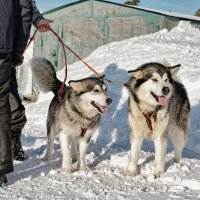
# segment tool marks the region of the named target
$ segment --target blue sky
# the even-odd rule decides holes
[[[200,8],[200,0],[141,0],[141,2],[139,6],[149,8],[161,10],[165,11],[169,11],[179,13],[188,14],[193,15],[194,14],[196,10]],[[68,3],[73,2],[73,0],[36,0],[38,7],[41,11],[43,11],[51,9]],[[113,0],[111,1],[119,3],[123,3],[127,0]]]

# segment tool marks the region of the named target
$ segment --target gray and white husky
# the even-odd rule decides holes
[[[177,65],[173,67],[167,67],[159,63],[147,63],[133,71],[129,71],[131,77],[127,85],[129,93],[128,106],[128,118],[130,130],[131,150],[128,166],[124,174],[127,175],[134,176],[138,174],[137,165],[139,157],[139,152],[144,138],[145,139],[150,139],[154,141],[155,149],[155,178],[159,177],[164,172],[166,148],[167,148],[167,138],[169,133],[171,136],[175,150],[174,161],[179,162],[182,156],[182,151],[186,143],[188,135],[188,126],[190,110],[190,105],[185,88],[177,78],[177,73],[181,65]]]
[[[57,134],[59,135],[62,153],[62,169],[67,173],[71,173],[72,161],[78,160],[79,170],[85,171],[88,169],[85,164],[85,154],[91,137],[99,125],[100,115],[108,112],[108,107],[113,100],[107,96],[107,89],[102,77],[98,78],[91,77],[74,81],[69,81],[69,86],[65,86],[65,91],[62,97],[63,99],[59,105],[58,97],[57,93],[62,83],[57,78],[53,65],[46,59],[39,57],[32,58],[31,65],[34,78],[40,90],[46,92],[52,91],[55,95],[50,104],[47,120],[47,126],[48,146],[46,154],[46,158],[48,161],[52,159],[52,153],[54,141]],[[77,146],[79,146],[79,154],[77,151]]]

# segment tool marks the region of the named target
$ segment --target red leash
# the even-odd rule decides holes
[[[53,29],[49,29],[55,36],[61,44],[63,49],[65,62],[65,76],[62,84],[58,92],[57,91],[59,103],[58,104],[56,107],[56,111],[63,100],[62,96],[64,93],[66,88],[65,83],[66,83],[68,70],[67,69],[67,57],[65,47],[75,55],[84,65],[88,68],[98,77],[99,77],[102,75],[99,73],[92,67],[82,59],[81,58],[81,57],[68,46],[63,42],[61,38]],[[38,30],[37,28],[34,32],[33,36],[30,39],[27,45],[26,49],[28,48],[31,43],[32,42],[33,42],[37,32],[38,32]],[[110,80],[106,78],[103,78],[107,81],[111,83],[119,83],[126,87],[129,86],[125,83],[123,83],[115,81]]]
[[[93,68],[87,63],[82,59],[81,59],[79,55],[75,53],[72,49],[65,44],[63,45],[76,56],[83,64],[87,67],[98,77],[99,77],[102,75],[100,74]]]
[[[30,38],[25,50],[26,50],[34,39],[36,34],[38,31],[38,30],[37,28],[34,32],[33,36]]]
[[[88,68],[98,77],[102,76],[98,72],[82,59],[81,60],[80,56],[76,53],[69,47],[64,43],[60,37],[53,29],[49,29],[55,36],[61,44],[63,49],[65,62],[65,75],[64,80],[58,92],[57,91],[58,97],[58,101],[59,101],[55,109],[55,111],[57,111],[60,105],[63,100],[62,94],[63,95],[66,89],[65,83],[67,79],[67,72],[68,74],[67,65],[67,57],[65,47],[75,55],[84,65]],[[37,28],[34,32],[33,36],[30,39],[27,45],[26,49],[28,48],[32,41],[34,41],[35,36],[38,31],[38,29]],[[87,129],[82,129],[82,131],[80,137],[84,137],[84,136],[86,133]],[[116,83],[118,81],[113,81],[105,78],[105,80],[106,80],[111,83],[114,82]],[[128,87],[128,85],[126,83],[122,84],[126,87]],[[89,138],[87,142],[91,141],[90,140],[90,138]]]
[[[67,61],[66,52],[64,47],[65,47],[75,55],[84,65],[88,68],[98,77],[99,77],[102,75],[99,73],[92,67],[86,62],[74,51],[68,46],[64,43],[58,34],[52,29],[48,30],[51,31],[57,38],[62,45],[64,53],[65,59],[66,73],[67,74]],[[103,78],[107,81],[111,83],[116,83],[121,84],[126,87],[128,86],[127,83],[124,83],[116,81],[110,80],[106,78]],[[33,40],[34,40],[35,36],[38,31],[37,29],[36,29],[32,37],[30,38],[29,43],[28,43],[26,48],[28,48],[28,47]],[[67,76],[66,74],[65,76],[64,81],[64,86],[65,84],[67,78]],[[63,85],[61,89],[63,89]]]
[[[65,47],[75,55],[84,65],[88,68],[98,77],[99,77],[102,75],[99,73],[87,63],[80,58],[81,57],[77,55],[79,54],[77,54],[69,47],[64,43],[60,37],[53,29],[49,29],[49,31],[51,31],[56,37],[61,44],[63,49],[65,61],[65,75],[63,83],[61,86],[60,91],[59,89],[58,94],[59,98],[60,98],[65,88],[65,83],[67,79],[67,72],[68,74],[67,67],[67,59]],[[34,39],[37,32],[38,32],[37,28],[34,32],[33,36],[30,39],[27,45],[26,49],[28,48],[31,43]]]
[[[57,91],[58,97],[59,102],[55,109],[57,110],[63,100],[62,95],[64,94],[66,86],[65,87],[65,83],[67,79],[68,70],[67,69],[67,57],[65,48],[65,44],[64,43],[60,37],[53,29],[49,29],[49,31],[51,31],[56,37],[61,44],[63,49],[64,54],[65,66],[65,75],[64,80],[58,92]],[[38,31],[38,30],[37,28],[34,32],[33,36],[30,39],[27,45],[26,49],[28,48],[31,43],[34,39],[36,35],[36,34]]]
[[[67,72],[68,74],[67,67],[67,56],[65,48],[65,44],[64,43],[58,34],[52,29],[49,30],[56,36],[56,37],[61,44],[63,49],[65,61],[65,75],[63,83],[61,87],[62,90],[65,85],[65,83],[67,79]]]
[[[58,34],[52,29],[49,30],[56,36],[56,37],[61,44],[63,49],[65,62],[65,76],[62,84],[58,92],[57,91],[58,97],[59,102],[55,109],[57,111],[58,108],[63,100],[63,99],[62,95],[64,94],[66,87],[65,85],[67,78],[68,71],[67,66],[67,57],[65,48],[65,44],[64,43]]]

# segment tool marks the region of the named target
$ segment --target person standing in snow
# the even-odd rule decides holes
[[[12,156],[14,160],[16,160],[23,161],[25,158],[23,149],[21,143],[21,133],[24,126],[26,122],[25,109],[23,105],[20,97],[18,93],[18,89],[16,77],[16,71],[15,67],[20,65],[24,62],[23,61],[24,58],[22,53],[18,53],[20,54],[16,54],[12,55],[12,65],[15,66],[11,68],[11,91],[9,99],[10,100],[11,110],[11,125],[12,145]],[[32,14],[32,22],[35,27],[37,27],[40,32],[45,32],[49,30],[50,29],[50,25],[53,21],[44,18],[38,9],[36,5],[35,0],[31,0],[32,4],[33,13]]]
[[[0,3],[0,66],[0,187],[2,184],[7,182],[6,174],[13,171],[12,151],[11,150],[12,146],[11,131],[11,118],[13,118],[11,111],[11,106],[9,100],[10,93],[12,89],[11,78],[11,74],[12,62],[19,63],[19,58],[14,55],[22,55],[26,46],[27,42],[29,38],[30,30],[31,26],[32,14],[33,13],[31,0],[14,0],[10,1],[6,0],[1,0]]]
[[[15,66],[20,66],[23,62],[23,55],[30,35],[30,31],[32,22],[38,27],[39,31],[43,32],[49,30],[51,21],[44,19],[42,15],[39,12],[37,8],[34,0],[15,0],[9,1],[5,0],[1,0],[0,3],[0,73],[0,187],[2,184],[7,182],[6,174],[13,171],[13,159],[24,160],[24,153],[20,141],[21,131],[25,124],[26,123],[25,110],[18,93]]]

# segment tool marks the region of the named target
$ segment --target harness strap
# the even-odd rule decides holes
[[[143,113],[144,118],[145,117],[148,128],[152,131],[153,129],[151,119],[154,113],[155,112],[153,112],[149,114],[145,114]]]
[[[62,91],[62,93],[56,95],[58,100],[58,102],[55,108],[55,111],[57,111],[59,107],[64,100],[64,98],[63,97],[67,89],[67,87],[65,86]],[[56,94],[56,93],[55,92],[55,94]]]
[[[152,122],[151,120],[153,116],[155,122],[156,120],[156,116],[158,111],[161,107],[162,106],[158,106],[153,112],[146,114],[142,113],[146,120],[147,125],[150,130],[153,131]]]
[[[87,131],[87,128],[84,129],[83,127],[81,132],[80,137],[84,137]],[[90,136],[87,141],[87,143],[89,143],[91,138],[91,136]]]
[[[82,128],[81,135],[79,136],[84,137],[87,131],[87,129],[86,128]]]

